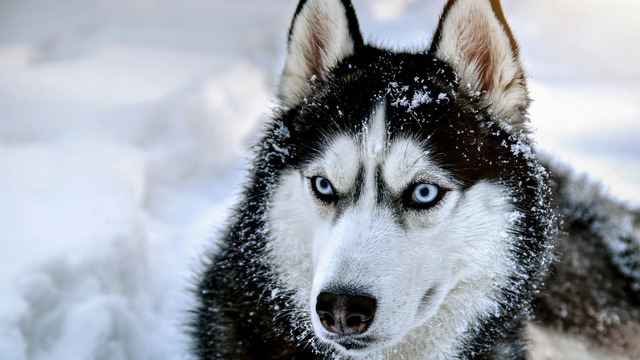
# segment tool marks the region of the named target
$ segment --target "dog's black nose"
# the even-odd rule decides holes
[[[363,334],[372,322],[376,309],[376,300],[367,296],[322,292],[317,296],[316,312],[323,326],[327,331],[338,334],[347,335]]]

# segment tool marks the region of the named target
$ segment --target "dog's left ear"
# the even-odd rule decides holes
[[[343,60],[354,54],[357,48],[362,46],[363,42],[353,7],[349,0],[300,0],[289,31],[288,52],[279,88],[279,98],[285,106],[295,106],[308,94],[310,81],[322,81],[326,79],[331,70]]]
[[[445,7],[429,51],[434,56],[450,65],[460,76],[460,91],[469,91],[480,95],[482,101],[496,114],[515,127],[526,130],[527,110],[529,100],[527,92],[525,76],[519,59],[518,46],[503,15],[499,0],[449,0]]]

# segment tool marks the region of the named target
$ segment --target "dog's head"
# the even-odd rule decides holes
[[[451,0],[446,6],[430,48],[422,52],[402,53],[379,49],[364,44],[353,8],[348,0],[301,0],[290,28],[287,57],[279,94],[284,109],[282,119],[290,133],[294,163],[283,172],[270,199],[266,222],[269,231],[268,254],[283,283],[296,293],[317,338],[341,352],[355,356],[395,346],[416,329],[430,333],[432,341],[451,341],[450,350],[454,352],[455,342],[450,339],[467,330],[473,320],[502,310],[499,305],[506,285],[518,278],[515,242],[523,216],[518,207],[521,188],[534,187],[532,156],[526,134],[527,91],[517,49],[497,2],[486,0]]]

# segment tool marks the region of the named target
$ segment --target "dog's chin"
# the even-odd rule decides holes
[[[379,336],[372,334],[365,336],[348,337],[348,336],[325,337],[320,337],[321,341],[337,350],[343,356],[356,359],[364,358],[375,353],[378,353],[386,349],[393,347],[402,341],[402,339],[411,331],[397,333],[393,336],[389,335]],[[416,325],[416,327],[420,326],[422,323]]]
[[[411,322],[400,327],[397,332],[391,333],[368,332],[361,335],[341,335],[331,334],[325,331],[319,323],[314,323],[314,331],[320,342],[333,348],[344,357],[357,359],[363,358],[386,349],[394,346],[401,342],[404,337],[413,329],[421,326],[437,312],[438,304],[432,303],[422,308],[426,313],[413,319]],[[399,330],[404,328],[405,331]]]
[[[372,344],[366,342],[354,340],[343,340],[345,341],[335,342],[339,348],[340,351],[353,355],[354,354],[369,354],[372,350]]]
[[[398,339],[393,339],[390,336],[373,333],[351,336],[328,334],[324,331],[321,335],[317,333],[315,334],[321,342],[336,350],[340,354],[345,357],[357,359],[366,357],[374,353],[378,353],[386,348],[390,347],[399,342],[401,337]]]
[[[385,347],[385,344],[375,340],[364,338],[361,339],[357,338],[339,338],[331,340],[325,339],[324,341],[329,344],[341,354],[348,357],[355,358],[360,358],[365,357]]]

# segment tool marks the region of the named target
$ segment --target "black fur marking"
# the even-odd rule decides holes
[[[360,198],[361,197],[364,190],[365,178],[365,170],[363,165],[361,164],[357,175],[355,184],[352,193],[351,199],[352,203],[357,203]]]
[[[386,183],[383,176],[382,166],[378,165],[375,170],[376,203],[382,208],[391,210],[396,223],[405,229],[406,225],[405,216],[403,212],[405,210],[401,200],[396,195],[395,198]]]
[[[429,288],[422,297],[421,300],[421,304],[424,305],[428,304],[436,293],[436,289],[434,288]]]

